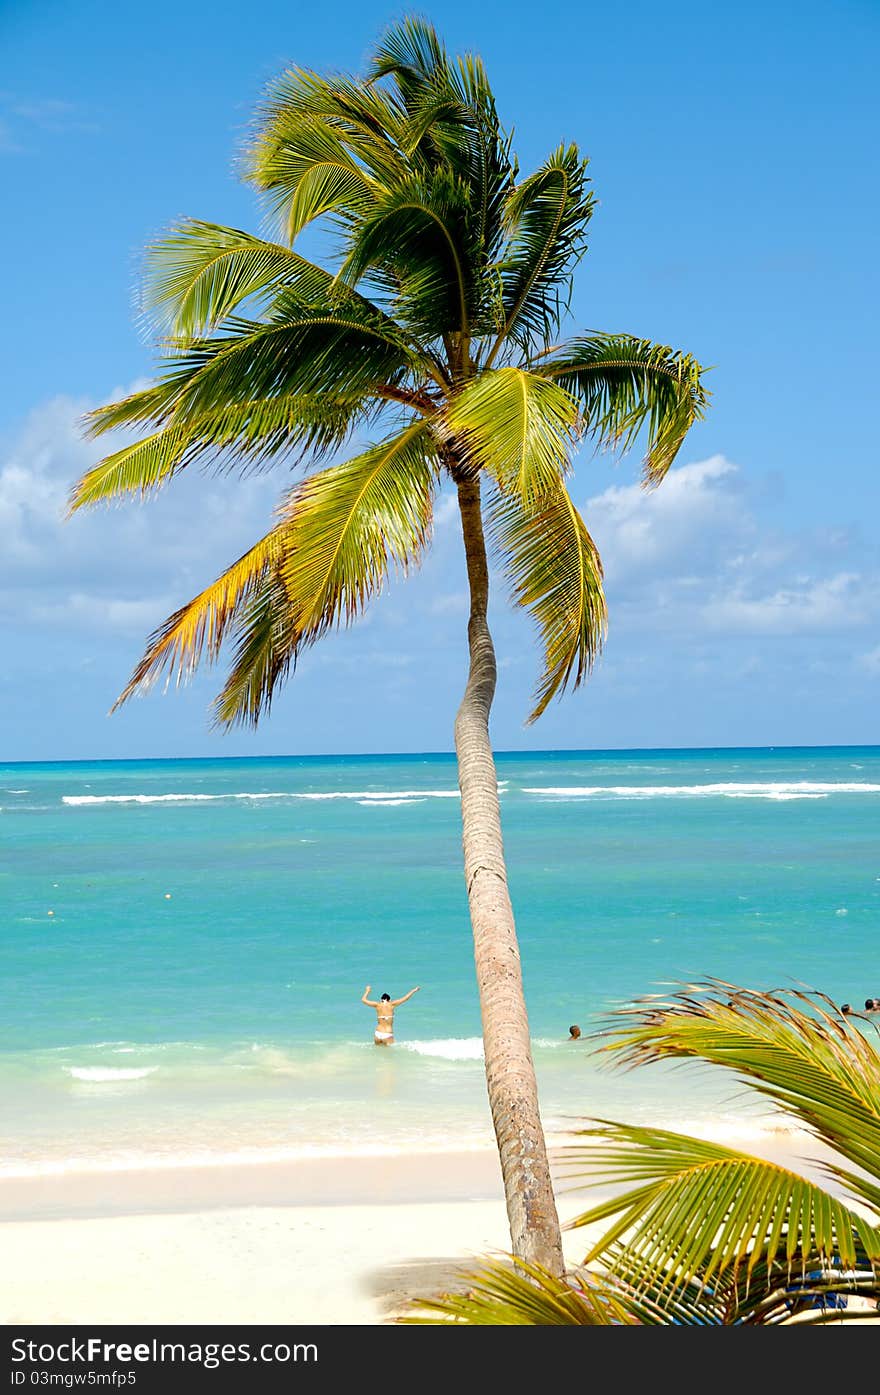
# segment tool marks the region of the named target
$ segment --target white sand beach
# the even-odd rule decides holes
[[[0,1321],[7,1323],[264,1323],[373,1324],[389,1321],[408,1298],[449,1288],[458,1269],[477,1256],[505,1250],[508,1240],[496,1155],[484,1152],[334,1158],[262,1165],[77,1174],[0,1181],[0,1210],[4,1263],[0,1280]],[[764,1134],[759,1151],[801,1167],[804,1135]],[[584,1196],[571,1194],[559,1179],[560,1213],[564,1222],[585,1208]],[[572,1263],[586,1250],[585,1232],[568,1232],[564,1243]]]

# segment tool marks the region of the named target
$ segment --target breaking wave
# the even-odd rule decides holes
[[[75,1079],[91,1083],[110,1083],[142,1079],[152,1074],[159,1067],[154,1066],[141,1068],[71,1067],[64,1067],[68,1074]]]
[[[863,782],[836,782],[832,783],[801,781],[797,782],[729,782],[683,785],[532,787],[524,789],[523,793],[559,799],[604,798],[644,799],[658,797],[674,798],[697,797],[758,798],[780,801],[824,798],[834,794],[880,794],[880,785]]]
[[[281,799],[318,801],[342,799],[356,801],[364,805],[401,803],[432,798],[460,798],[458,790],[424,790],[382,791],[368,790],[362,791],[301,792],[234,792],[213,794],[181,793],[148,794],[142,793],[102,795],[62,795],[62,803],[69,806],[89,806],[105,804],[138,804],[204,802],[220,802],[230,800],[274,800]]]

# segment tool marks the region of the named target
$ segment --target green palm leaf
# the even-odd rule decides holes
[[[236,619],[234,664],[213,709],[217,724],[255,723],[268,709],[280,678],[295,663],[299,653],[335,625],[352,622],[384,584],[393,568],[405,573],[419,558],[426,543],[437,471],[425,425],[417,421],[397,437],[345,463],[310,477],[291,492],[284,510],[290,526],[285,552],[276,575],[269,575]]]
[[[595,202],[587,186],[587,161],[581,158],[576,146],[560,146],[542,167],[513,190],[505,206],[505,219],[510,235],[510,245],[502,264],[504,325],[485,365],[489,368],[508,337],[527,348],[535,338],[544,344],[557,333],[567,302],[563,297],[569,276],[586,247],[586,230]]]
[[[203,658],[210,662],[216,661],[234,619],[264,587],[268,578],[278,574],[282,558],[289,544],[289,523],[285,521],[271,530],[210,585],[189,602],[171,615],[149,638],[146,651],[114,706],[113,711],[134,694],[148,689],[164,671],[178,684],[192,675]]]
[[[416,109],[426,90],[430,90],[438,74],[448,74],[450,65],[447,51],[433,26],[419,15],[410,15],[389,27],[375,46],[369,70],[369,79],[373,84],[378,79],[391,76],[409,113]]]
[[[110,431],[131,426],[156,426],[167,423],[173,411],[178,389],[175,383],[161,379],[145,388],[139,389],[125,397],[92,410],[83,419],[84,432],[91,437],[97,437]]]
[[[402,1321],[421,1324],[498,1325],[557,1325],[614,1326],[633,1325],[638,1319],[624,1292],[612,1283],[605,1283],[583,1270],[560,1280],[538,1266],[518,1262],[516,1269],[501,1261],[487,1261],[479,1270],[462,1276],[467,1285],[466,1291],[446,1294],[437,1298],[418,1300]]]
[[[116,705],[152,684],[163,671],[178,682],[190,675],[202,660],[215,661],[228,634],[235,632],[237,649],[233,671],[215,710],[221,722],[257,720],[271,699],[274,681],[294,663],[300,651],[336,625],[353,621],[395,568],[405,572],[422,554],[430,524],[437,469],[426,425],[418,420],[397,436],[348,461],[312,475],[289,492],[279,523],[215,582],[169,618],[151,637],[145,654]]]
[[[213,705],[214,725],[221,727],[242,724],[256,725],[261,715],[269,711],[277,689],[295,661],[297,646],[296,622],[280,567],[266,575],[243,606],[237,611],[232,632],[233,662],[225,682]]]
[[[837,1261],[811,1260],[808,1272],[791,1268],[781,1261],[769,1266],[763,1262],[715,1272],[709,1279],[703,1273],[688,1281],[680,1277],[672,1287],[665,1282],[665,1273],[658,1274],[650,1261],[621,1242],[610,1245],[604,1259],[612,1272],[603,1271],[602,1278],[618,1285],[641,1323],[649,1325],[719,1326],[764,1326],[790,1322],[794,1316],[816,1323],[844,1316],[835,1298],[841,1294],[848,1302],[844,1320],[851,1321],[872,1316],[870,1310],[849,1306],[849,1296],[875,1300],[880,1294],[880,1278],[861,1257],[856,1268],[844,1270]]]
[[[403,133],[402,114],[387,93],[340,76],[329,79],[299,68],[288,70],[271,86],[261,112],[257,133],[245,156],[245,175],[268,194],[291,242],[313,220],[329,213],[345,224],[369,211],[379,193],[407,172],[397,141]]]
[[[367,404],[359,397],[335,400],[328,395],[301,395],[230,404],[182,426],[173,421],[170,426],[108,455],[82,477],[71,494],[70,511],[130,494],[145,496],[197,461],[203,461],[218,472],[233,464],[245,469],[284,457],[308,455],[312,459],[343,445],[356,422],[367,423],[376,415],[381,403]]]
[[[193,428],[171,427],[153,434],[110,454],[84,474],[71,491],[68,510],[71,514],[80,508],[113,499],[125,494],[138,494],[142,497],[165,483],[185,465],[193,443]]]
[[[421,334],[470,333],[478,303],[473,270],[472,242],[474,237],[470,190],[464,182],[442,168],[428,176],[416,175],[397,183],[362,220],[352,239],[350,251],[340,271],[340,280],[354,287],[368,272],[374,281],[394,296],[394,316],[410,329]]]
[[[698,1279],[704,1285],[726,1271],[752,1273],[759,1264],[769,1270],[780,1259],[790,1273],[795,1263],[802,1271],[810,1260],[838,1261],[847,1269],[861,1260],[880,1263],[880,1230],[815,1184],[789,1169],[717,1144],[661,1130],[600,1121],[579,1135],[597,1141],[590,1147],[563,1150],[568,1168],[590,1178],[590,1186],[623,1186],[627,1189],[582,1213],[572,1224],[577,1228],[612,1218],[614,1223],[591,1248],[584,1262],[603,1260],[614,1274],[623,1254],[622,1276],[637,1265],[652,1276],[660,1295],[673,1293]]]
[[[473,191],[472,206],[476,214],[478,255],[488,260],[496,252],[502,233],[503,209],[515,175],[510,153],[510,140],[501,128],[491,87],[484,66],[478,57],[468,54],[452,62],[431,26],[412,16],[389,30],[379,44],[370,69],[373,79],[391,78],[407,113],[407,151],[412,159],[423,162],[430,170],[445,165]]]
[[[572,446],[577,407],[570,395],[557,385],[514,366],[481,374],[468,383],[446,410],[446,425],[469,463],[488,472],[505,491],[514,493],[528,506],[535,504],[544,493],[555,491],[568,468],[568,457]]]
[[[427,541],[431,519],[437,466],[431,437],[424,421],[416,421],[396,436],[352,459],[309,477],[292,491],[284,510],[292,525],[291,545],[281,570],[296,618],[301,643],[310,643],[338,624],[351,622],[380,588],[393,568],[405,573],[420,556]]]
[[[368,323],[347,312],[324,313],[278,304],[278,319],[266,324],[244,321],[233,324],[233,333],[213,339],[193,339],[180,354],[168,379],[175,389],[174,411],[179,421],[191,420],[238,403],[281,395],[330,393],[334,398],[371,395],[386,385],[402,385],[410,371],[419,369],[407,347],[384,326]]]
[[[606,613],[601,564],[596,547],[563,483],[559,479],[555,489],[547,489],[531,504],[512,491],[497,491],[489,515],[490,537],[511,582],[514,603],[529,610],[535,618],[544,648],[544,671],[535,695],[536,705],[528,721],[536,721],[553,697],[571,683],[576,688],[589,673],[601,647],[605,635]]]
[[[778,1267],[771,1272],[761,1263],[752,1271],[727,1272],[680,1282],[671,1288],[658,1283],[652,1266],[626,1246],[609,1247],[611,1269],[598,1272],[579,1266],[560,1279],[535,1266],[486,1260],[479,1269],[461,1273],[461,1289],[431,1298],[415,1299],[399,1322],[424,1325],[451,1323],[458,1325],[687,1326],[766,1326],[789,1322],[794,1316],[816,1324],[844,1316],[834,1304],[836,1295],[858,1296],[871,1300],[880,1296],[880,1281],[870,1269],[847,1270],[814,1263],[808,1277]],[[847,1310],[846,1320],[875,1319],[873,1311]]]
[[[611,1028],[604,1048],[626,1067],[667,1059],[693,1057],[730,1070],[787,1113],[797,1118],[852,1165],[850,1169],[834,1164],[828,1169],[846,1185],[849,1192],[880,1214],[880,1059],[875,1036],[870,1040],[823,995],[784,989],[771,994],[737,988],[711,978],[668,998],[649,999],[622,1013]]]
[[[296,292],[306,303],[332,304],[333,276],[279,243],[269,242],[242,231],[187,218],[148,248],[143,306],[160,328],[181,339],[210,333],[247,299],[254,297],[268,307],[275,291],[283,286]]]
[[[647,427],[648,447],[644,461],[645,483],[658,484],[671,466],[691,425],[703,416],[707,400],[700,367],[692,357],[633,336],[596,334],[569,342],[534,365],[533,370],[560,382],[579,402],[587,430],[599,444],[625,450],[633,444],[640,431]]]

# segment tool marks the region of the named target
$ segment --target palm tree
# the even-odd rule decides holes
[[[763,993],[709,979],[664,999],[646,999],[617,1014],[604,1048],[625,1067],[690,1058],[732,1071],[827,1150],[811,1167],[834,1183],[833,1192],[788,1166],[707,1141],[659,1129],[598,1120],[581,1134],[590,1142],[564,1150],[570,1169],[590,1186],[612,1187],[614,1193],[572,1221],[573,1228],[611,1221],[567,1281],[537,1269],[525,1278],[495,1262],[471,1278],[468,1291],[421,1305],[421,1320],[452,1320],[466,1324],[595,1325],[597,1308],[619,1322],[621,1307],[631,1320],[649,1324],[774,1325],[790,1321],[857,1320],[876,1316],[876,1307],[854,1307],[849,1298],[880,1299],[880,1054],[877,1029],[868,1019],[842,1015],[826,995],[789,990]]]
[[[233,663],[214,710],[219,724],[256,723],[303,651],[335,627],[354,621],[390,576],[416,566],[429,543],[434,496],[445,479],[457,490],[470,596],[468,681],[455,722],[467,892],[472,920],[489,1092],[516,1255],[562,1272],[560,1237],[539,1114],[517,942],[504,862],[495,767],[487,727],[497,678],[489,625],[487,543],[506,571],[515,604],[531,610],[546,651],[532,721],[562,689],[587,677],[603,639],[605,612],[600,558],[563,480],[578,442],[626,448],[646,429],[645,482],[660,482],[707,399],[695,359],[631,335],[594,333],[557,342],[571,273],[582,253],[593,205],[584,160],[574,145],[560,145],[536,172],[521,178],[479,58],[450,58],[431,26],[410,18],[385,34],[363,79],[289,69],[269,88],[245,155],[245,175],[268,199],[278,240],[195,220],[176,225],[148,254],[144,304],[163,337],[161,372],[152,385],[90,414],[91,433],[139,427],[139,438],[89,470],[73,491],[73,510],[128,494],[146,495],[197,461],[228,469],[285,460],[309,470],[282,498],[273,528],[232,566],[156,631],[119,702],[165,673],[179,681],[232,640]],[[294,251],[299,233],[320,218],[333,237],[334,271]],[[316,468],[357,434],[362,445],[353,456]]]

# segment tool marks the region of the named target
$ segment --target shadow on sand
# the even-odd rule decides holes
[[[465,1259],[460,1257],[446,1259],[428,1258],[411,1260],[378,1268],[365,1275],[362,1281],[362,1289],[376,1300],[386,1318],[392,1318],[400,1314],[407,1305],[414,1300],[433,1297],[453,1291],[465,1291],[469,1285],[467,1279],[468,1265]]]

